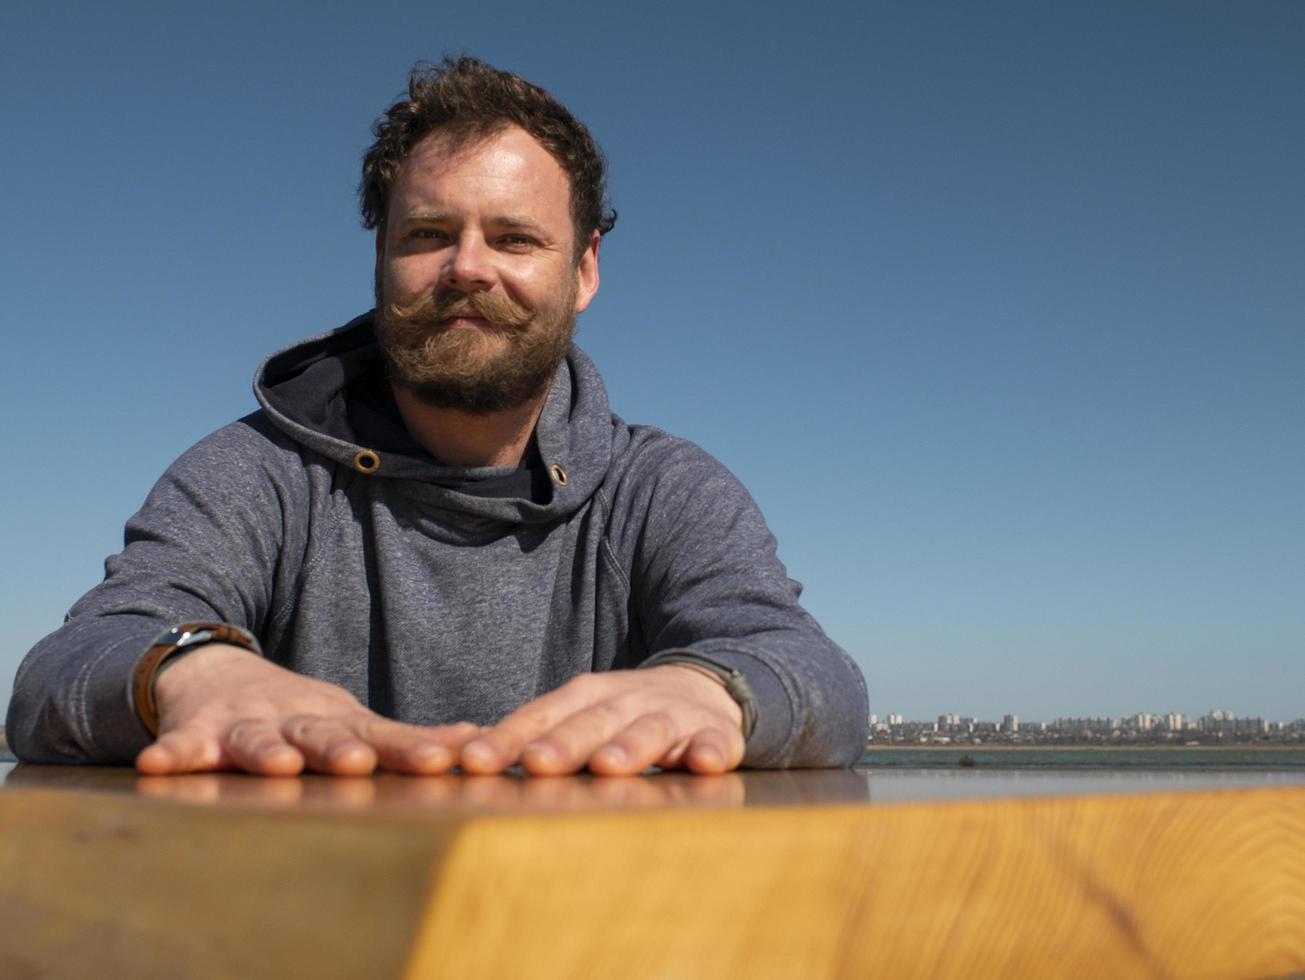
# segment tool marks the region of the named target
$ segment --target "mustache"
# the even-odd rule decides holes
[[[392,324],[418,329],[433,329],[456,317],[481,317],[500,329],[518,330],[528,326],[533,319],[532,312],[526,307],[506,296],[484,291],[465,293],[442,291],[428,294],[408,304],[389,303],[384,312],[387,320]]]

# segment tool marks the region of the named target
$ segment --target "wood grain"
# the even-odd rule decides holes
[[[0,978],[121,978],[169,980],[190,977],[381,978],[399,975],[431,885],[430,874],[451,839],[451,825],[392,822],[376,833],[339,816],[191,806],[124,797],[25,790],[0,795]]]
[[[634,822],[600,814],[561,822],[545,818],[484,821],[466,829],[449,855],[407,977],[1013,977],[1279,977],[1305,969],[1305,790],[1271,791],[740,812],[725,815],[649,813]]]
[[[1248,978],[1305,973],[1305,788],[896,805],[811,803],[741,807],[737,790],[702,808],[574,808],[559,780],[542,807],[487,812],[461,805],[395,808],[179,802],[84,790],[6,789],[0,798],[0,977],[365,977],[370,978],[977,977]],[[800,774],[792,774],[782,785],[793,799],[811,800]],[[614,800],[646,797],[628,789],[600,791]]]

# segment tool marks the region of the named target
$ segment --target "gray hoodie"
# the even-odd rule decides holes
[[[132,668],[163,629],[186,621],[227,622],[253,631],[270,661],[339,685],[380,714],[424,726],[466,720],[484,725],[583,672],[652,666],[685,651],[742,673],[756,698],[759,719],[748,741],[745,765],[761,767],[850,765],[867,737],[867,691],[857,667],[798,604],[799,588],[776,557],[774,541],[750,496],[722,465],[693,444],[613,416],[594,364],[575,347],[557,372],[526,458],[519,469],[447,467],[438,463],[408,436],[389,392],[368,316],[268,357],[254,378],[259,411],[208,436],[171,465],[127,526],[124,551],[106,560],[106,579],[73,607],[64,625],[34,647],[18,670],[5,732],[13,750],[24,761],[48,763],[128,763],[151,739],[137,717],[129,685]],[[361,450],[374,452],[380,468],[355,465]]]

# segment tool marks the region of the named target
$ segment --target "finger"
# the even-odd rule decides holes
[[[206,733],[192,729],[181,728],[164,733],[152,744],[141,751],[135,761],[136,768],[145,775],[163,775],[217,769],[223,763],[221,747],[217,739]]]
[[[305,760],[303,754],[284,739],[274,724],[263,719],[244,719],[236,722],[226,730],[222,738],[222,745],[234,766],[252,774],[275,776],[291,776],[299,774],[303,769]]]
[[[732,770],[740,764],[744,751],[744,744],[741,734],[732,731],[727,733],[715,728],[706,728],[694,735],[680,761],[680,765],[692,772],[700,774],[718,774]]]
[[[349,726],[338,719],[312,715],[298,715],[282,723],[280,734],[286,742],[302,753],[305,767],[311,771],[335,775],[370,775],[377,765],[377,752]]]
[[[521,750],[520,761],[523,768],[532,775],[552,775],[572,773],[584,767],[595,750],[611,739],[630,723],[630,712],[611,701],[600,701],[577,712],[526,744]]]
[[[382,720],[370,723],[360,731],[376,752],[381,765],[388,770],[420,775],[433,775],[445,772],[454,765],[463,746],[482,732],[477,725],[469,723],[430,727],[423,727]]]
[[[604,689],[602,677],[587,673],[573,679],[557,689],[529,702],[507,716],[500,723],[463,746],[460,761],[465,771],[481,774],[499,773],[519,760],[524,746],[543,735],[585,705],[597,700]]]
[[[641,772],[672,753],[679,738],[671,717],[664,712],[652,712],[640,716],[612,739],[599,746],[588,759],[588,767],[592,772],[605,775],[631,774]]]

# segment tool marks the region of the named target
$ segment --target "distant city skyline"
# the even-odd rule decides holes
[[[1305,719],[1305,705],[1292,717],[1271,717],[1261,713],[1241,714],[1223,709],[1209,709],[1199,712],[1167,711],[1141,711],[1121,713],[1095,712],[1051,716],[1027,715],[1016,712],[1006,712],[994,715],[981,715],[958,712],[943,712],[917,717],[910,717],[901,712],[871,712],[870,718],[881,720],[892,717],[898,717],[908,722],[934,722],[945,717],[955,717],[986,722],[999,722],[1003,719],[1013,717],[1023,724],[1079,719],[1107,719],[1120,720],[1133,719],[1143,716],[1159,719],[1177,716],[1184,719],[1195,720],[1202,718],[1258,719],[1284,724]]]
[[[959,746],[966,745],[1024,746],[1101,745],[1129,746],[1222,745],[1299,747],[1305,752],[1305,717],[1282,721],[1255,716],[1241,717],[1217,709],[1197,718],[1177,712],[1158,714],[1143,712],[1123,717],[1098,716],[1025,719],[1013,714],[1006,714],[998,721],[954,714],[939,715],[936,720],[908,719],[896,713],[884,717],[870,716],[869,745]]]

